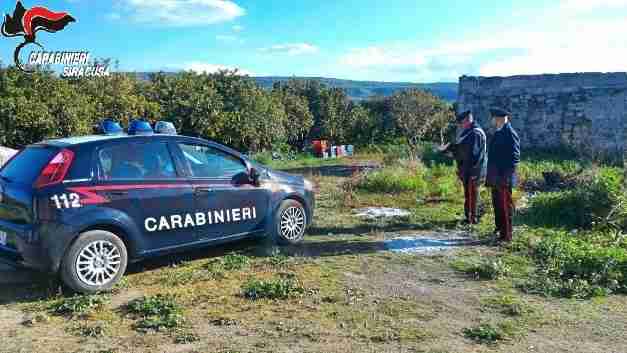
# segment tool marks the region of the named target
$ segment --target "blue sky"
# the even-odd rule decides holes
[[[361,80],[423,82],[456,81],[460,75],[504,75],[594,71],[627,71],[627,0],[512,0],[508,1],[456,0],[425,1],[421,0],[231,0],[54,0],[23,0],[24,7],[44,6],[54,11],[67,11],[78,20],[59,33],[38,32],[37,39],[48,50],[88,50],[93,56],[119,59],[121,70],[139,71],[176,70],[214,71],[221,68],[237,68],[252,75],[323,76]],[[0,38],[0,57],[5,64],[12,63],[12,51],[21,40],[17,38]],[[13,13],[14,1],[2,1],[4,13]]]

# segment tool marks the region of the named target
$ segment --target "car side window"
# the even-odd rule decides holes
[[[167,179],[176,178],[177,175],[171,155],[165,142],[149,142],[147,143],[133,143],[114,145],[102,148],[98,152],[98,162],[99,178],[102,180]]]
[[[198,178],[231,178],[239,174],[247,172],[246,166],[241,160],[234,156],[214,148],[202,145],[186,144],[179,144],[183,157],[191,172],[193,177]]]

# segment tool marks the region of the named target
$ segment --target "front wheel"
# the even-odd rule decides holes
[[[64,283],[77,292],[87,294],[110,290],[123,276],[127,266],[128,258],[126,246],[120,238],[114,234],[106,231],[96,230],[82,233],[68,250],[62,262],[61,276]]]
[[[289,199],[282,202],[274,217],[273,234],[274,239],[280,244],[285,245],[290,245],[297,244],[303,241],[307,224],[307,214],[303,205],[299,201]]]

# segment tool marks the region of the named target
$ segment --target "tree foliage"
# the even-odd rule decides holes
[[[151,74],[147,80],[130,73],[113,73],[110,77],[74,80],[58,78],[54,73],[44,70],[28,75],[10,67],[0,70],[0,145],[17,148],[45,139],[91,133],[94,123],[103,118],[113,118],[125,125],[132,119],[140,118],[152,121],[163,120],[172,121],[182,134],[201,137],[217,141],[241,150],[254,152],[287,145],[299,150],[305,147],[311,139],[322,138],[337,144],[350,144],[359,145],[389,142],[402,137],[412,144],[424,139],[440,139],[450,126],[452,119],[452,108],[428,92],[414,90],[402,92],[390,97],[376,97],[360,102],[351,101],[343,90],[327,87],[314,80],[293,80],[275,84],[272,90],[261,89],[253,80],[234,71],[223,71],[211,74],[201,74],[190,72]]]

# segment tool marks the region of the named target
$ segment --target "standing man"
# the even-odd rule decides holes
[[[499,241],[512,242],[512,218],[514,210],[514,205],[512,199],[512,190],[516,186],[517,178],[516,170],[517,166],[520,161],[520,141],[517,134],[509,122],[510,112],[500,108],[495,108],[490,110],[496,128],[496,132],[490,142],[487,181],[487,186],[491,187],[492,193],[492,200],[495,216],[495,222],[496,228],[495,232],[499,233]]]
[[[470,111],[466,111],[456,116],[456,121],[460,132],[455,143],[442,148],[443,151],[453,153],[457,162],[458,177],[463,184],[465,201],[464,207],[465,217],[465,223],[472,224],[477,224],[479,220],[479,185],[486,176],[487,156],[487,150],[486,135],[474,118]]]

